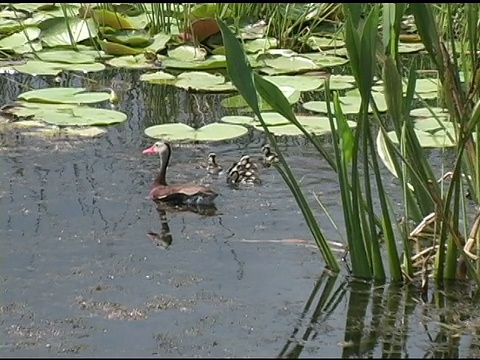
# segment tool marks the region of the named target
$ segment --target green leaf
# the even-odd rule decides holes
[[[134,25],[123,15],[119,13],[114,12],[104,9],[95,9],[91,11],[96,22],[101,26],[108,26],[114,29],[120,30],[121,29],[135,29]]]
[[[302,56],[307,58],[313,61],[316,65],[322,69],[327,68],[339,66],[341,66],[346,64],[350,61],[347,59],[342,57],[325,54],[319,53],[303,53]]]
[[[84,20],[74,17],[62,19],[65,21],[57,22],[56,24],[42,32],[41,37],[42,41],[49,47],[62,46],[71,46],[84,40],[96,37],[97,35],[97,29],[93,19]],[[71,33],[72,38],[69,37]]]
[[[163,139],[171,141],[187,140],[192,141],[221,141],[236,138],[242,136],[249,131],[244,127],[239,125],[215,123],[209,124],[197,129],[195,129],[183,123],[175,123],[173,124],[164,124],[152,126],[145,129],[145,134],[152,138],[159,139]]]
[[[277,74],[298,73],[307,71],[316,70],[320,69],[320,66],[313,61],[306,57],[302,56],[291,56],[289,57],[281,56],[276,58],[264,59],[263,63],[266,68],[261,68],[260,71],[272,75]]]
[[[456,143],[450,139],[445,130],[440,130],[433,134],[416,129],[413,129],[418,139],[420,146],[426,148],[439,148],[452,147],[456,145]],[[388,135],[394,144],[399,144],[399,142],[395,131],[390,131],[392,132],[388,132]],[[448,132],[454,140],[453,133]]]
[[[221,55],[213,55],[202,61],[182,61],[177,59],[169,58],[165,58],[163,61],[163,65],[167,68],[188,69],[205,70],[222,68],[226,68],[226,60],[225,56]]]
[[[56,88],[49,88],[34,90],[22,93],[17,97],[20,99],[31,102],[74,104],[91,103],[106,101],[109,99],[109,94],[105,92],[86,92],[86,88],[67,88],[60,87]]]
[[[158,52],[162,50],[166,47],[166,45],[171,38],[172,34],[158,33],[153,37],[153,43],[146,47],[145,50],[154,51],[154,52]]]
[[[112,34],[107,34],[107,33],[103,35],[106,40],[124,45],[129,47],[138,48],[143,48],[152,44],[153,40],[149,33],[143,30],[125,30]]]
[[[361,104],[361,98],[358,96],[348,95],[350,96],[339,97],[340,102],[343,114],[358,114]],[[311,101],[303,104],[303,106],[305,109],[316,112],[327,114],[327,105],[325,101]],[[372,95],[380,112],[385,112],[387,109],[387,107],[383,94],[379,95],[374,92]],[[373,112],[372,108],[369,105],[369,113]],[[333,103],[331,103],[331,107],[333,108]]]
[[[159,71],[154,73],[142,74],[140,78],[140,81],[145,81],[154,84],[165,84],[172,83],[176,78],[175,76],[170,74],[163,71]]]
[[[16,48],[21,47],[38,38],[41,32],[39,28],[33,27],[28,27],[14,34],[4,38],[0,40],[0,50],[13,50]]]
[[[301,75],[288,76],[286,75],[280,75],[276,76],[264,76],[264,78],[280,87],[285,86],[289,86],[300,92],[307,91],[311,91],[319,88],[323,86],[324,81],[325,80],[317,76]]]
[[[235,87],[231,83],[226,81],[224,76],[220,74],[212,74],[204,72],[182,72],[177,78],[173,85],[187,90],[214,92],[235,91]]]
[[[307,45],[309,45],[312,49],[319,50],[324,50],[334,48],[339,48],[345,46],[345,42],[343,40],[334,38],[320,37],[314,36],[310,36],[307,40]]]
[[[143,54],[134,56],[133,55],[117,57],[107,60],[106,63],[111,66],[120,68],[141,69],[155,69],[159,67],[156,64],[147,60]]]
[[[448,116],[448,110],[443,108],[435,107],[425,108],[427,107],[423,107],[421,108],[413,109],[409,112],[410,116],[419,117],[429,118],[434,116],[435,115],[444,117]]]
[[[224,107],[229,108],[243,108],[248,107],[248,105],[244,98],[240,95],[234,95],[236,96],[229,97],[222,100],[220,104]],[[291,105],[292,104],[297,103],[300,99],[300,92],[289,86],[279,86],[280,89]],[[271,106],[266,102],[259,98],[259,108],[263,111],[271,110]]]
[[[206,50],[202,48],[189,45],[182,45],[168,51],[168,55],[170,58],[182,61],[200,61],[205,60],[206,54],[207,56]]]
[[[94,72],[102,71],[106,68],[102,63],[84,64],[67,64],[55,63],[33,60],[28,60],[26,64],[12,66],[13,69],[19,72],[32,75],[52,75],[54,76],[58,74],[63,71],[71,71]]]
[[[64,50],[55,50],[37,52],[36,55],[41,61],[48,62],[52,62],[74,64],[82,64],[95,63],[96,58],[99,57],[99,53],[96,51],[86,51]]]
[[[252,126],[259,123],[253,117],[249,116],[244,116],[237,115],[233,116],[226,116],[222,117],[220,121],[233,124],[244,125],[248,125]]]
[[[136,55],[143,54],[144,50],[143,49],[135,48],[130,47],[122,44],[119,44],[115,42],[106,41],[106,40],[97,39],[98,44],[99,44],[102,49],[106,54],[118,56],[131,55]]]
[[[268,38],[263,38],[245,42],[245,51],[248,53],[256,53],[268,49],[276,47],[278,43],[277,39],[270,37]]]

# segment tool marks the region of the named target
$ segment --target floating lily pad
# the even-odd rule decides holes
[[[104,9],[92,9],[92,14],[96,22],[101,26],[108,26],[114,29],[135,29],[135,26],[122,14]]]
[[[430,109],[425,107],[421,108],[413,109],[410,112],[410,116],[419,117],[429,118],[433,117],[432,113],[438,116],[444,116],[444,117],[448,116],[448,110],[446,109],[441,108],[437,107],[430,107]]]
[[[113,34],[106,33],[103,35],[106,40],[124,45],[129,47],[138,48],[143,48],[152,44],[153,40],[149,33],[143,30],[122,30],[124,31],[119,31]],[[121,55],[127,55],[126,53]]]
[[[337,48],[345,46],[345,42],[343,40],[332,38],[322,37],[312,36],[308,38],[307,43],[312,49],[319,50],[323,50],[333,48]]]
[[[244,99],[242,95],[236,95],[231,97],[223,99],[220,104],[224,107],[229,108],[238,108],[238,109],[250,107]],[[294,104],[300,100],[300,92],[292,87],[288,86],[279,86],[279,88],[283,93],[289,102],[290,104]],[[259,105],[261,111],[267,111],[272,109],[271,106],[258,95]]]
[[[255,53],[276,47],[278,43],[277,39],[270,37],[271,38],[266,38],[256,39],[251,41],[247,41],[244,46],[246,53]]]
[[[204,60],[207,54],[205,49],[189,45],[182,45],[168,51],[168,56],[172,59],[176,59],[182,61],[199,61]]]
[[[14,50],[27,44],[37,39],[42,31],[38,28],[34,27],[29,27],[23,29],[15,34],[8,36],[0,40],[0,50]]]
[[[159,67],[156,64],[147,60],[143,54],[135,55],[135,56],[131,55],[118,57],[107,60],[106,63],[111,66],[119,68],[142,69],[155,69]]]
[[[166,47],[166,45],[171,38],[172,34],[158,33],[153,37],[153,43],[146,47],[145,50],[154,51],[154,52],[158,52],[162,50]]]
[[[355,86],[355,80],[353,76],[345,75],[332,75],[329,77],[330,85],[330,90],[344,90],[353,89]]]
[[[188,90],[215,92],[234,91],[237,89],[230,82],[226,82],[225,77],[220,74],[212,74],[204,72],[184,72],[179,75],[173,85]]]
[[[140,78],[141,81],[145,81],[154,84],[165,84],[173,82],[176,78],[175,76],[168,73],[162,71],[158,71],[158,72],[146,74],[142,74]]]
[[[302,56],[307,58],[311,60],[319,67],[323,69],[323,68],[327,68],[331,67],[340,66],[347,64],[349,61],[348,59],[341,57],[319,53],[303,53]]]
[[[416,82],[415,91],[419,93],[424,93],[437,92],[439,87],[439,80],[436,78],[425,78],[421,79],[417,79]]]
[[[105,134],[108,131],[104,128],[95,126],[91,126],[87,127],[67,127],[61,130],[64,132],[69,136],[91,138]]]
[[[280,56],[275,58],[267,58],[262,60],[265,66],[259,70],[269,75],[283,74],[292,73],[299,73],[314,70],[320,69],[320,66],[313,61],[306,57],[302,56],[295,56],[297,55],[288,57],[284,56]]]
[[[344,114],[356,114],[360,111],[361,99],[359,96],[350,95],[339,98],[341,105],[342,110]],[[311,101],[304,104],[303,105],[304,108],[311,111],[327,114],[327,105],[325,101]],[[387,106],[383,94],[372,93],[379,111],[383,112],[387,111]],[[334,110],[334,106],[332,101],[330,105],[333,112]],[[371,106],[369,106],[369,112],[373,112]]]
[[[100,46],[105,53],[111,55],[119,56],[130,55],[136,55],[141,54],[145,51],[143,49],[135,48],[125,45],[114,42],[103,40],[98,39],[97,41]]]
[[[322,54],[338,57],[348,58],[348,52],[346,48],[344,47],[340,47],[342,48],[333,48],[321,51],[324,53]]]
[[[15,65],[11,66],[11,69],[23,73],[33,75],[57,75],[63,71],[73,71],[92,72],[96,72],[101,71],[105,69],[104,65],[100,63],[84,64],[68,64],[56,63],[33,60],[28,60],[25,64],[19,65]]]
[[[444,119],[426,118],[421,118],[416,120],[414,125],[416,129],[432,134],[436,134],[440,131],[444,132],[446,131],[451,134],[452,137],[455,138],[455,125],[451,122]]]
[[[70,17],[68,18],[62,18],[52,26],[42,32],[42,40],[48,47],[63,46],[70,46],[87,39],[93,38],[97,36],[97,27],[92,19],[83,20],[76,17]]]
[[[23,101],[19,101],[14,108],[9,109],[10,112],[20,117],[29,116],[34,116],[34,119],[42,121],[59,126],[79,126],[106,125],[124,122],[127,118],[125,114],[118,111],[94,108],[87,106],[82,106],[71,104],[55,104],[35,103]]]
[[[176,59],[166,57],[163,61],[163,65],[167,68],[187,69],[191,70],[195,69],[196,70],[205,70],[222,68],[226,68],[226,59],[224,55],[213,55],[202,61],[183,61]]]
[[[289,86],[300,92],[305,91],[311,91],[319,88],[323,86],[324,79],[317,77],[305,75],[296,75],[292,76],[284,75],[280,75],[276,76],[264,76],[264,79],[268,80],[278,86]]]
[[[145,134],[151,138],[174,141],[182,140],[199,141],[218,141],[236,138],[242,136],[249,131],[244,127],[239,125],[230,124],[214,123],[206,125],[198,129],[195,129],[183,123],[176,123],[174,124],[164,124],[152,126],[146,129],[145,130]]]
[[[62,63],[75,64],[82,64],[95,63],[96,58],[100,56],[99,52],[95,51],[86,51],[64,50],[50,50],[35,53],[39,60],[46,62]]]
[[[269,131],[278,136],[286,135],[293,136],[303,135],[303,132],[288,120],[278,113],[262,113],[262,116],[268,127]],[[298,115],[296,117],[298,122],[308,131],[317,135],[322,135],[331,132],[330,123],[328,117]],[[265,131],[258,121],[256,126],[254,126],[256,130]],[[354,128],[357,124],[352,121],[347,121],[349,127]],[[335,129],[336,127],[336,123],[334,123]]]
[[[416,43],[404,43],[400,42],[398,48],[399,53],[404,54],[408,53],[412,53],[420,51],[425,49],[425,47],[423,43],[422,42]]]
[[[251,116],[244,116],[237,115],[233,116],[225,116],[221,118],[221,121],[224,122],[233,124],[244,125],[248,125],[252,126],[259,123]]]
[[[30,102],[36,102],[56,104],[71,104],[94,103],[109,100],[109,94],[105,92],[86,92],[86,88],[71,88],[58,87],[54,88],[50,88],[34,90],[22,93],[17,98]]]
[[[427,148],[440,148],[451,147],[455,146],[455,142],[450,139],[445,130],[439,130],[433,134],[419,130],[415,128],[414,130],[417,137],[421,146]],[[394,131],[392,131],[387,134],[394,143],[399,144],[399,141]],[[454,134],[449,132],[448,132],[453,139],[454,139]]]

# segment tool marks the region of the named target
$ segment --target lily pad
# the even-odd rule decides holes
[[[321,53],[304,53],[301,55],[311,60],[319,67],[323,69],[324,68],[328,68],[337,66],[341,66],[346,64],[350,61],[349,60],[345,58],[337,56],[323,54]]]
[[[195,129],[183,123],[175,123],[173,124],[164,124],[152,126],[145,129],[145,134],[151,138],[168,140],[173,141],[185,140],[196,141],[218,141],[236,138],[242,136],[249,131],[244,127],[239,125],[230,124],[214,123],[206,125],[198,129]]]
[[[342,110],[344,114],[358,114],[360,108],[361,102],[361,98],[358,96],[350,95],[339,98],[341,105]],[[325,101],[311,101],[304,104],[303,105],[304,108],[311,111],[327,114],[327,105]],[[387,106],[383,94],[372,93],[372,95],[380,112],[384,112],[387,111]],[[333,112],[334,110],[333,101],[330,105]],[[371,106],[369,106],[369,112],[373,112]]]
[[[183,61],[176,59],[166,57],[163,61],[163,65],[167,68],[172,68],[188,70],[206,70],[222,68],[226,68],[226,59],[224,55],[213,55],[202,61]]]
[[[244,125],[248,125],[252,126],[259,123],[257,122],[259,121],[255,120],[252,116],[244,116],[236,115],[234,116],[225,116],[221,118],[221,121],[224,122],[232,124]]]
[[[441,119],[429,118],[422,118],[415,121],[415,128],[422,131],[427,132],[431,134],[437,134],[440,130],[444,133],[447,132],[455,139],[455,125],[449,121],[445,121]]]
[[[312,49],[318,50],[322,50],[334,48],[337,48],[345,46],[345,42],[343,40],[339,39],[323,37],[312,36],[308,38],[307,43]]]
[[[276,47],[278,43],[277,39],[271,37],[269,38],[256,39],[254,40],[245,42],[244,48],[247,54],[248,53],[256,53],[268,49]]]
[[[93,103],[105,101],[109,100],[109,94],[105,92],[86,92],[86,88],[67,88],[59,87],[57,88],[48,88],[29,91],[19,95],[18,98],[29,102],[36,102],[56,104],[72,104]]]
[[[212,74],[204,72],[185,72],[178,75],[177,80],[172,84],[178,87],[191,91],[191,90],[200,91],[214,92],[235,91],[235,87],[230,82],[226,82],[225,77],[220,74]]]
[[[52,26],[42,32],[42,40],[48,47],[63,46],[70,46],[87,39],[93,38],[97,36],[97,27],[92,19],[83,20],[76,17],[70,17],[65,19],[63,18]]]
[[[143,48],[153,43],[153,40],[149,33],[143,30],[122,30],[124,31],[117,32],[113,34],[104,34],[104,38],[112,42],[118,43],[127,46],[135,48]]]
[[[14,50],[27,44],[35,40],[40,36],[41,30],[35,27],[28,27],[14,34],[4,38],[0,40],[0,50]]]
[[[140,78],[141,81],[145,81],[154,84],[165,84],[173,82],[176,78],[175,76],[168,73],[161,71],[159,71],[154,73],[142,74]]]
[[[142,69],[155,69],[159,67],[156,64],[147,60],[143,54],[135,55],[135,56],[131,55],[118,57],[107,60],[106,63],[111,66],[119,68]]]
[[[8,111],[19,116],[34,116],[34,119],[43,121],[58,126],[77,126],[106,125],[124,122],[127,118],[125,114],[118,111],[94,108],[86,106],[82,106],[71,104],[55,104],[35,103],[23,101],[19,101],[16,106]]]
[[[206,51],[202,48],[189,45],[182,45],[168,51],[168,56],[173,59],[176,59],[182,61],[193,61],[204,60],[206,56]]]
[[[141,54],[145,51],[143,49],[135,48],[125,45],[114,42],[103,40],[98,39],[97,41],[100,46],[105,53],[111,55],[119,56],[130,55],[136,55]]]
[[[303,56],[298,56],[297,55],[288,57],[284,56],[281,56],[273,58],[267,58],[262,60],[265,67],[263,67],[259,70],[269,75],[283,74],[294,73],[299,73],[314,70],[320,69],[320,66],[313,61],[308,58]]]
[[[114,12],[104,9],[92,9],[92,14],[96,22],[101,26],[108,26],[115,29],[135,29],[134,25],[122,14]]]
[[[166,47],[166,45],[171,38],[172,34],[158,33],[153,37],[153,43],[146,47],[145,50],[154,51],[154,52],[158,52],[162,50]]]
[[[438,116],[444,116],[444,117],[448,116],[448,110],[443,108],[435,107],[430,107],[430,109],[425,107],[421,108],[413,109],[410,112],[410,116],[428,118],[433,117],[433,113],[434,114]]]
[[[95,72],[102,71],[106,68],[102,63],[82,64],[67,64],[48,62],[33,60],[29,60],[24,64],[11,66],[12,69],[19,72],[32,75],[52,75],[54,76],[58,74],[63,71],[81,71],[85,73],[88,72]]]
[[[242,95],[236,95],[231,97],[223,99],[220,104],[226,108],[238,108],[238,109],[250,107],[244,99]],[[279,86],[279,88],[283,93],[289,102],[290,104],[294,104],[300,100],[300,92],[292,87],[288,86]],[[259,105],[261,111],[267,111],[272,109],[271,106],[258,95]]]
[[[75,64],[82,64],[95,63],[96,58],[100,56],[99,52],[93,51],[86,51],[64,50],[50,50],[36,53],[36,56],[42,61],[47,62]]]
[[[420,51],[425,49],[425,47],[423,43],[422,42],[416,43],[404,43],[400,42],[398,48],[399,53],[404,54],[408,53],[412,53]]]
[[[422,131],[415,128],[414,130],[417,137],[421,146],[425,148],[439,148],[452,147],[456,145],[455,142],[450,139],[445,130],[440,130],[434,134]],[[394,143],[399,144],[399,141],[394,131],[392,131],[387,134]],[[449,133],[452,137],[454,140],[454,134]]]
[[[296,75],[292,76],[284,75],[280,75],[276,76],[264,76],[264,79],[268,80],[278,86],[289,86],[300,92],[305,91],[311,91],[319,88],[323,86],[324,79],[317,77],[305,75]]]

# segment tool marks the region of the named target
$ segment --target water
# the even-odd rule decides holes
[[[173,242],[167,250],[156,246],[146,234],[162,230],[159,215],[151,201],[146,198],[154,175],[158,168],[158,157],[141,155],[141,151],[153,142],[143,135],[144,128],[154,123],[177,120],[193,124],[213,122],[227,113],[219,106],[220,97],[210,96],[204,98],[137,82],[136,73],[114,72],[94,79],[125,80],[132,88],[122,94],[121,110],[128,115],[128,122],[110,128],[105,136],[84,141],[16,136],[3,137],[5,145],[0,154],[1,185],[0,189],[1,313],[1,355],[15,357],[36,356],[247,357],[367,357],[478,356],[477,313],[468,284],[442,299],[438,293],[425,304],[414,287],[396,289],[386,286],[372,290],[370,286],[345,282],[345,274],[330,279],[323,270],[324,264],[314,246],[308,229],[288,189],[274,169],[265,169],[260,174],[264,184],[260,187],[247,187],[237,190],[227,187],[223,178],[206,177],[198,163],[214,150],[224,168],[243,153],[259,156],[263,138],[257,133],[226,143],[174,147],[167,178],[172,182],[194,181],[211,184],[221,195],[216,200],[218,213],[212,216],[170,211],[166,213]],[[285,139],[281,145],[313,204],[311,192],[315,191],[328,207],[335,221],[341,221],[340,198],[334,175],[310,146],[300,139]],[[3,81],[6,88],[5,103],[14,100],[22,90],[19,83],[31,88],[44,87],[49,81],[16,76],[17,83]],[[317,205],[317,215],[328,237],[337,242],[341,238]],[[69,75],[62,85],[79,86],[86,80]],[[286,239],[301,239],[302,243],[277,242]],[[448,329],[440,323],[458,326]]]

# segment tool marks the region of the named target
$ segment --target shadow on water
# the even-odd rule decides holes
[[[159,163],[144,160],[140,151],[152,141],[142,134],[146,127],[155,124],[178,121],[198,126],[218,120],[229,113],[219,105],[223,96],[192,95],[171,87],[149,85],[138,81],[138,73],[129,71],[110,71],[85,78],[68,74],[63,77],[60,86],[86,86],[93,80],[104,86],[122,85],[120,109],[128,115],[128,122],[112,127],[99,138],[83,140],[64,136],[40,137],[7,130],[0,134],[0,214],[1,354],[16,357],[80,355],[84,356],[227,357],[277,357],[284,358],[313,357],[477,357],[480,353],[478,302],[469,284],[460,284],[440,290],[431,290],[425,303],[415,286],[378,286],[345,280],[344,274],[332,276],[322,271],[323,264],[291,193],[273,168],[261,169],[262,187],[230,189],[223,178],[208,177],[197,165],[211,150],[215,151],[221,164],[227,167],[243,153],[260,156],[264,135],[253,131],[236,140],[212,144],[175,144],[169,171],[169,181],[208,183],[220,193],[215,209],[178,208],[158,207],[146,197]],[[343,239],[310,195],[313,191],[322,201],[334,222],[342,224],[340,194],[334,174],[303,138],[281,138],[280,145],[309,198],[326,237],[335,242]],[[15,100],[19,93],[30,89],[58,85],[50,78],[15,75],[12,82],[0,77],[3,92],[2,105]],[[329,137],[322,140],[328,148]],[[392,182],[391,191],[399,188]]]

